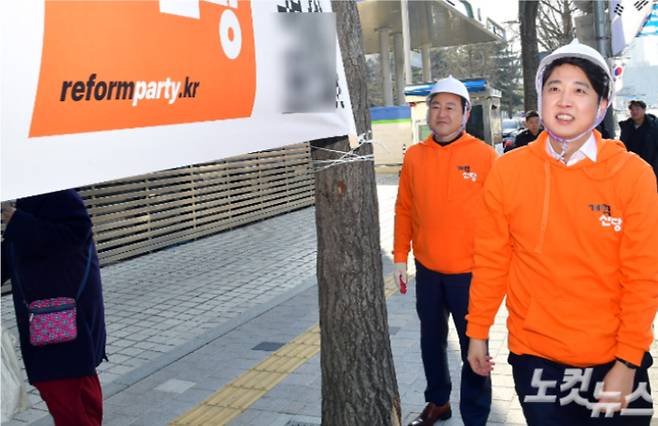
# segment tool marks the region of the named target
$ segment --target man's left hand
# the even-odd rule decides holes
[[[625,397],[632,393],[636,370],[628,367],[621,362],[617,361],[603,379],[604,384],[603,389],[606,392],[617,393],[616,396],[604,396],[598,400],[601,402],[608,402],[612,403],[617,402],[621,403],[620,409],[624,409],[629,405]]]

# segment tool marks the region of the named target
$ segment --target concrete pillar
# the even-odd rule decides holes
[[[383,89],[384,102],[385,106],[390,106],[394,105],[393,100],[392,83],[389,59],[390,45],[389,39],[390,33],[390,28],[380,28],[379,30],[380,57],[380,61],[382,73]]]
[[[405,87],[404,64],[403,38],[401,33],[393,33],[395,76],[396,85],[395,98],[396,105],[405,105],[404,90]]]
[[[411,85],[413,81],[411,70],[410,55],[411,50],[410,41],[411,41],[410,36],[409,13],[408,8],[408,0],[401,0],[401,14],[403,43],[404,55],[404,61],[405,81],[407,85]]]
[[[422,61],[422,70],[423,82],[428,82],[432,80],[431,71],[430,44],[424,44],[421,49]]]

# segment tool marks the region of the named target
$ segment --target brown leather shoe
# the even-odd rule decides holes
[[[429,402],[421,414],[408,425],[410,426],[432,426],[436,421],[441,420],[448,420],[452,414],[449,402],[440,406]]]

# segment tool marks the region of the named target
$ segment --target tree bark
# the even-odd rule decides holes
[[[316,223],[318,246],[317,274],[319,293],[321,340],[322,399],[322,425],[400,425],[400,402],[389,337],[379,236],[378,209],[373,162],[361,161],[335,165],[316,173]],[[338,35],[358,132],[362,133],[369,128],[369,112],[367,106],[366,68],[362,45],[360,23],[355,2],[340,1],[331,3],[336,16]],[[326,148],[339,151],[350,151],[348,137],[338,137],[311,142],[314,160],[336,159],[339,155],[316,148]],[[364,144],[357,150],[360,155],[372,155],[372,145]]]
[[[524,105],[525,111],[533,110],[537,110],[537,97],[534,84],[535,75],[537,70],[538,64],[537,29],[537,15],[539,2],[535,1],[531,1],[519,0],[519,13],[523,75],[524,97]]]

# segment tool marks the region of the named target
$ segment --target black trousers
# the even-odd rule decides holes
[[[467,360],[468,346],[469,339],[466,335],[466,316],[469,300],[471,273],[457,274],[444,274],[430,270],[416,260],[416,307],[421,325],[421,351],[427,386],[425,393],[426,401],[441,405],[449,401],[452,385],[448,366],[447,341],[449,327],[448,318],[452,315],[459,339],[461,354],[460,413],[465,426],[485,426],[490,411],[492,396],[492,388],[490,376],[484,377],[473,372]]]
[[[653,362],[650,354],[646,352],[641,369],[636,370],[634,388],[637,397],[622,414],[618,412],[611,417],[605,417],[606,409],[602,404],[596,404],[597,400],[594,396],[597,382],[602,382],[605,376],[614,364],[613,362],[584,369],[556,363],[540,357],[510,353],[508,360],[512,367],[515,386],[528,426],[585,426],[589,425],[632,426],[649,425],[651,420],[652,406],[650,385],[647,371]]]

